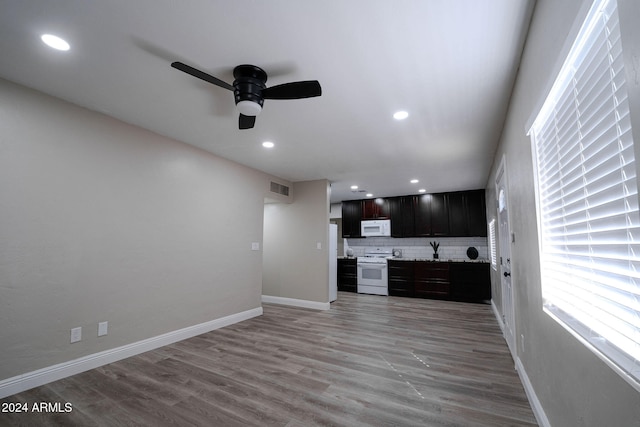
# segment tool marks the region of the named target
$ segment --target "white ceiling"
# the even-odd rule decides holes
[[[332,202],[365,197],[348,189],[354,184],[378,197],[416,193],[419,187],[431,192],[484,188],[505,117],[534,0],[331,0],[314,1],[270,0],[191,0],[183,2],[172,0],[0,0],[0,76],[291,181],[326,179],[332,181]],[[322,97],[299,100],[267,100],[252,130],[239,130],[232,93],[170,68],[171,61],[182,61],[231,83],[233,66],[246,63],[258,65],[269,74],[268,86],[299,80],[320,80],[323,91]],[[41,43],[39,35],[48,32],[64,37],[72,46],[69,52],[55,52]],[[411,114],[405,121],[395,121],[391,115],[402,108]],[[269,151],[260,144],[267,139],[276,143]],[[417,185],[408,183],[413,178],[421,180]]]

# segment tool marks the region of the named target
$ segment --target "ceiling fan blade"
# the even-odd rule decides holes
[[[311,81],[303,81],[287,83],[270,87],[262,90],[262,95],[264,99],[299,99],[320,96],[322,93],[321,87],[318,81],[315,80]]]
[[[231,85],[217,78],[183,63],[181,62],[173,62],[171,65],[172,67],[191,75],[195,77],[213,84],[220,87],[233,91],[236,89]]]
[[[249,129],[254,127],[256,116],[248,116],[241,114],[239,116],[239,129]]]

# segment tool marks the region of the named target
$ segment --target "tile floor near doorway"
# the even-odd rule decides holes
[[[0,426],[115,426],[119,425],[180,426],[522,426],[537,425],[490,305],[353,294],[341,292],[329,311],[321,311],[265,304],[264,315],[111,364],[6,398],[1,402],[57,402],[71,404],[72,412],[0,414]]]

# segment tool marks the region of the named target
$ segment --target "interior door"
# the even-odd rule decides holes
[[[496,179],[496,188],[499,229],[498,227],[499,239],[499,271],[501,279],[502,307],[502,317],[504,328],[504,335],[514,360],[516,359],[515,320],[513,282],[511,274],[512,267],[511,248],[511,233],[509,223],[509,213],[508,192],[506,168],[506,162],[503,157]]]

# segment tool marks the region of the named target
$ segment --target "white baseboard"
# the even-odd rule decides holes
[[[20,375],[0,381],[0,399],[5,397],[95,368],[192,337],[258,316],[262,315],[263,311],[262,307],[256,308],[199,324],[112,349],[104,351]]]
[[[493,298],[491,301],[491,306],[495,317],[498,322],[500,328],[504,335],[504,323],[501,315],[498,310],[496,305],[495,304]]]
[[[262,302],[266,303],[270,303],[284,305],[294,306],[304,308],[314,309],[319,310],[330,310],[330,303],[328,302],[325,303],[313,301],[297,299],[281,297],[274,296],[262,295]]]
[[[515,360],[515,366],[528,399],[535,417],[538,423],[542,427],[551,427],[547,417],[531,383],[524,367],[519,357],[514,356]],[[502,317],[493,300],[491,302],[492,309],[500,328],[504,335],[504,323]]]
[[[516,369],[520,377],[533,412],[539,425],[542,427],[552,427],[548,419],[531,383],[524,367],[519,357],[516,361]]]

